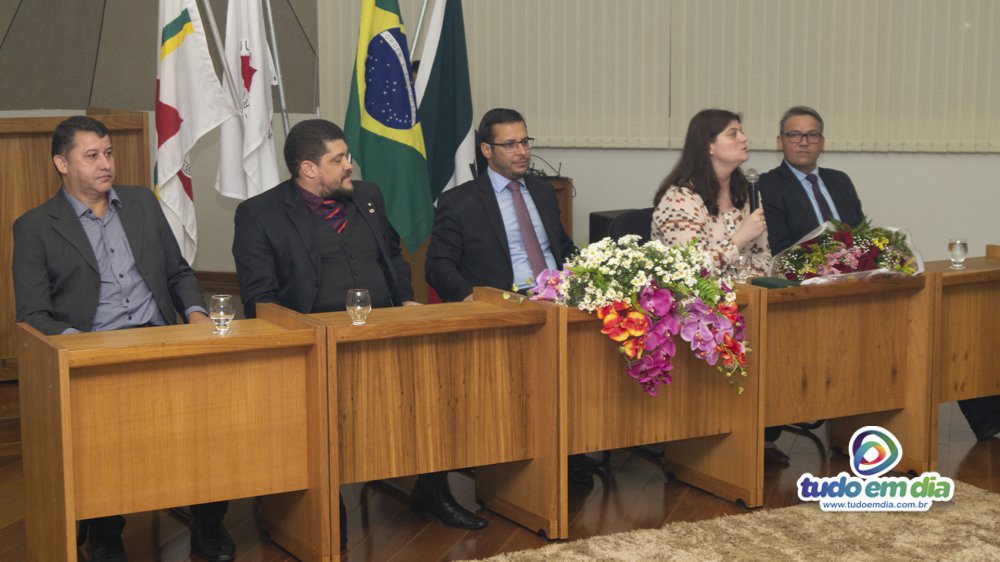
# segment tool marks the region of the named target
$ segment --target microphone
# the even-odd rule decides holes
[[[750,203],[750,208],[751,212],[756,210],[759,206],[759,197],[757,187],[756,185],[759,179],[759,174],[754,168],[750,168],[744,174],[746,179],[750,185],[749,193]]]

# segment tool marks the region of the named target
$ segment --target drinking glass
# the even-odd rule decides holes
[[[235,316],[235,308],[231,295],[224,294],[210,296],[209,314],[215,325],[213,334],[220,335],[225,335],[230,333],[230,324]]]
[[[730,274],[737,283],[746,283],[750,277],[751,267],[751,259],[749,253],[740,253],[729,263]]]
[[[346,304],[346,308],[352,319],[352,325],[364,325],[372,307],[370,295],[368,289],[350,289],[347,293]]]
[[[948,247],[948,252],[951,262],[950,270],[961,270],[965,269],[964,262],[968,252],[968,244],[966,239],[962,238],[954,238],[949,240]]]

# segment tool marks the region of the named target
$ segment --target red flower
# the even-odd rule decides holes
[[[718,305],[719,312],[731,321],[734,325],[739,323],[740,319],[740,316],[738,312],[738,307],[733,303],[727,303],[723,302]]]
[[[879,255],[880,251],[876,246],[872,245],[869,250],[859,258],[858,271],[866,271],[876,269],[876,259]]]
[[[638,337],[629,339],[622,344],[622,351],[628,359],[633,360],[641,358],[645,347],[646,337]]]
[[[849,230],[840,230],[836,232],[832,236],[835,241],[840,242],[850,249],[854,244],[854,239]]]
[[[632,336],[641,336],[645,335],[649,328],[649,321],[647,315],[635,310],[631,310],[622,322],[622,327],[628,330],[629,334]]]
[[[597,315],[599,319],[604,319],[609,313],[616,313],[619,311],[628,310],[632,305],[626,301],[618,301],[608,305],[598,308]]]
[[[609,311],[603,318],[603,326],[601,333],[608,335],[612,340],[620,342],[625,341],[629,336],[629,331],[623,325],[624,318],[614,311]]]

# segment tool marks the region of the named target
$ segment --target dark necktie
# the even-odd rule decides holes
[[[338,233],[342,233],[346,226],[347,222],[347,218],[343,203],[332,199],[328,199],[323,201],[321,205],[324,211],[323,219],[333,227]]]
[[[814,174],[807,174],[806,178],[811,185],[812,193],[818,204],[823,222],[831,219],[833,215],[825,197],[824,197],[819,188],[818,177]]]
[[[527,207],[520,189],[520,182],[512,181],[506,186],[511,193],[524,247],[528,258],[529,263],[535,277],[547,267],[545,259]]]

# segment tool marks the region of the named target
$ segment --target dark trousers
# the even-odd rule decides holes
[[[958,401],[959,407],[972,429],[978,433],[983,430],[1000,425],[1000,396],[985,397]]]
[[[87,528],[88,535],[99,537],[120,536],[126,523],[125,517],[118,515],[89,519],[82,522]],[[196,527],[221,523],[228,508],[228,501],[222,501],[190,506],[193,520]]]
[[[774,426],[765,428],[764,433],[764,442],[773,442],[777,440],[780,436],[782,432],[781,426]]]
[[[428,473],[420,474],[417,478],[417,485],[427,490],[438,489],[449,491],[448,478],[448,471],[442,471],[440,472]]]

